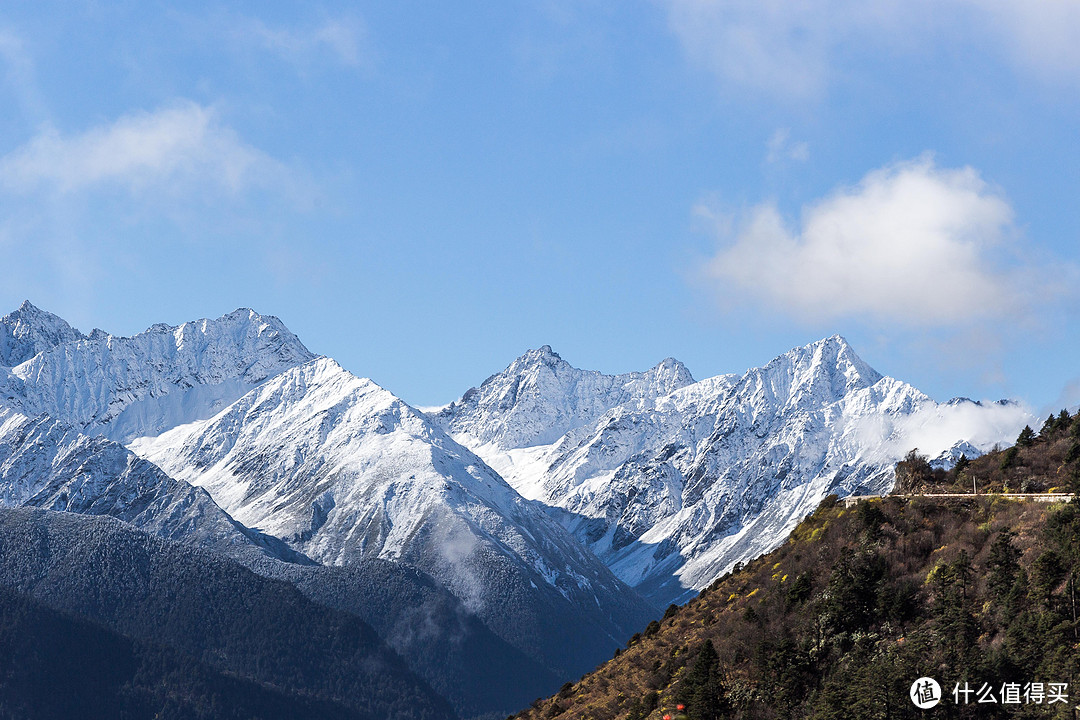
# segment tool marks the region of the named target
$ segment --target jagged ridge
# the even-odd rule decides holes
[[[160,323],[133,337],[118,337],[98,332],[89,337],[78,335],[53,345],[39,338],[16,354],[16,359],[36,348],[38,352],[0,376],[0,401],[30,417],[43,413],[92,435],[102,434],[122,442],[141,436],[157,434],[176,425],[211,416],[255,386],[285,370],[316,357],[276,318],[242,308],[214,320],[203,319],[174,327]],[[63,320],[38,312],[63,324],[54,334],[60,338],[68,338]]]

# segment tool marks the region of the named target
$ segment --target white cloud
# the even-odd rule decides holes
[[[189,102],[152,112],[127,115],[112,123],[92,128],[80,134],[65,136],[52,129],[44,130],[28,142],[0,159],[0,187],[11,192],[30,192],[43,189],[67,193],[101,186],[116,185],[135,191],[167,184],[171,191],[192,183],[233,192],[279,180],[284,176],[284,168],[269,156],[243,142],[232,129],[221,123],[212,109]]]
[[[372,54],[365,24],[357,18],[328,19],[318,26],[307,28],[273,28],[256,19],[248,19],[241,22],[236,30],[239,37],[264,49],[274,53],[293,63],[303,64],[323,54],[328,54],[337,62],[347,67],[369,68],[372,62]]]
[[[818,97],[841,70],[838,66],[853,52],[877,53],[901,51],[924,51],[929,44],[956,46],[960,40],[970,40],[994,53],[1004,47],[1020,65],[1044,73],[1080,79],[1080,4],[1075,0],[836,0],[667,0],[669,26],[681,43],[690,59],[715,74],[722,82],[752,88],[784,98],[805,99]]]
[[[985,401],[979,404],[964,400],[953,403],[928,405],[911,414],[894,416],[883,415],[866,417],[856,431],[866,446],[883,457],[898,459],[915,447],[932,459],[951,448],[959,441],[967,441],[985,453],[997,444],[1004,446],[1012,443],[1024,425],[1037,423],[1028,406],[1015,402],[1002,403]]]
[[[851,317],[868,321],[920,326],[958,327],[978,320],[1022,316],[1035,293],[1028,285],[1038,270],[1013,259],[1007,267],[1001,261],[1013,248],[1016,239],[1011,206],[1001,194],[986,184],[974,169],[938,169],[929,157],[872,171],[857,186],[838,189],[831,195],[804,208],[798,229],[790,228],[773,203],[765,203],[752,209],[743,223],[736,223],[733,239],[708,263],[707,274],[722,297],[729,303],[763,301],[796,318],[815,321]]]

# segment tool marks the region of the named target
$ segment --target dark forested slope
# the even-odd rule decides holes
[[[168,718],[172,720],[206,720],[259,718],[263,720],[364,720],[374,717],[335,703],[296,695],[230,676],[167,647],[128,639],[99,625],[61,613],[0,586],[0,717],[4,720],[39,720]]]
[[[410,720],[444,720],[455,716],[449,705],[408,669],[403,661],[358,617],[315,604],[289,583],[263,577],[218,554],[155,537],[112,519],[33,509],[0,509],[0,585],[46,606],[100,625],[139,644],[153,643],[192,660],[191,667],[202,666],[269,688],[277,693],[348,708],[358,717]]]

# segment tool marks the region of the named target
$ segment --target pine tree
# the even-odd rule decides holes
[[[960,458],[957,461],[954,468],[954,471],[957,477],[970,465],[970,461],[965,454],[961,454]]]
[[[1014,445],[1006,450],[1001,456],[1000,467],[1003,471],[1017,464],[1019,460],[1019,445]]]
[[[1030,425],[1026,425],[1020,433],[1016,441],[1016,445],[1020,447],[1028,447],[1034,442],[1035,434]]]
[[[1013,587],[1020,570],[1019,560],[1020,552],[1013,544],[1012,540],[1015,535],[1011,531],[1002,530],[993,541],[987,561],[988,577],[988,589],[992,600],[1000,603],[1004,601]]]
[[[1080,459],[1080,438],[1074,438],[1071,442],[1069,449],[1068,449],[1064,458],[1064,464],[1069,464],[1079,459]]]
[[[706,640],[681,684],[679,695],[684,699],[687,706],[688,715],[694,720],[720,720],[728,709],[721,677],[720,658],[711,640]]]

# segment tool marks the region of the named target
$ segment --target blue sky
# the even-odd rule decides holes
[[[1080,320],[1077,316],[1080,239],[1080,7],[1076,0],[821,0],[817,2],[668,0],[614,3],[580,2],[430,3],[4,3],[0,20],[0,309],[14,309],[25,297],[87,331],[96,326],[120,335],[249,306],[280,317],[311,347],[419,405],[446,403],[529,348],[549,343],[574,365],[611,372],[643,369],[674,355],[700,378],[761,364],[791,347],[839,332],[876,368],[914,384],[935,397],[1021,398],[1037,410],[1080,403]]]

